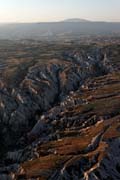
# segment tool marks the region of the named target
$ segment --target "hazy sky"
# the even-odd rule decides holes
[[[30,22],[51,21],[57,21],[62,20],[68,18],[81,18],[90,20],[107,21],[120,21],[120,0],[0,0],[0,22]]]

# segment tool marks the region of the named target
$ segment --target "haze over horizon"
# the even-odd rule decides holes
[[[62,1],[56,0],[23,0],[19,1],[13,0],[6,0],[2,1],[0,0],[0,23],[4,23],[15,22],[19,23],[20,22],[47,22],[60,21],[66,19],[76,18],[85,19],[92,21],[105,21],[120,22],[120,11],[119,13],[120,5],[120,1],[118,0],[106,0],[102,1],[96,0],[67,0],[60,0]]]

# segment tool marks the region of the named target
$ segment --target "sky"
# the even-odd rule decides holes
[[[47,22],[54,21],[58,21],[71,18],[78,18],[96,21],[113,21],[117,22],[118,20],[120,23],[120,0],[0,0],[0,21],[1,23],[6,22],[44,22],[49,21]]]

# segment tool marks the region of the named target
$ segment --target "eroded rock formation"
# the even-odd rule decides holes
[[[2,79],[0,83],[0,130],[1,136],[0,140],[2,145],[1,150],[0,180],[9,179],[11,180],[18,179],[22,180],[27,179],[45,179],[58,180],[63,179],[67,180],[72,179],[91,180],[106,179],[120,179],[120,158],[119,154],[120,150],[120,73],[115,71],[112,63],[102,52],[97,49],[96,51],[84,55],[78,52],[66,52],[62,54],[63,59],[52,59],[45,63],[37,63],[30,67],[23,78],[20,82],[18,87],[8,87]]]

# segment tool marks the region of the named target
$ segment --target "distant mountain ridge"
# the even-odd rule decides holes
[[[61,22],[72,22],[70,23],[75,22],[91,22],[91,21],[84,19],[76,18],[72,18],[70,19],[66,19],[63,21]]]

